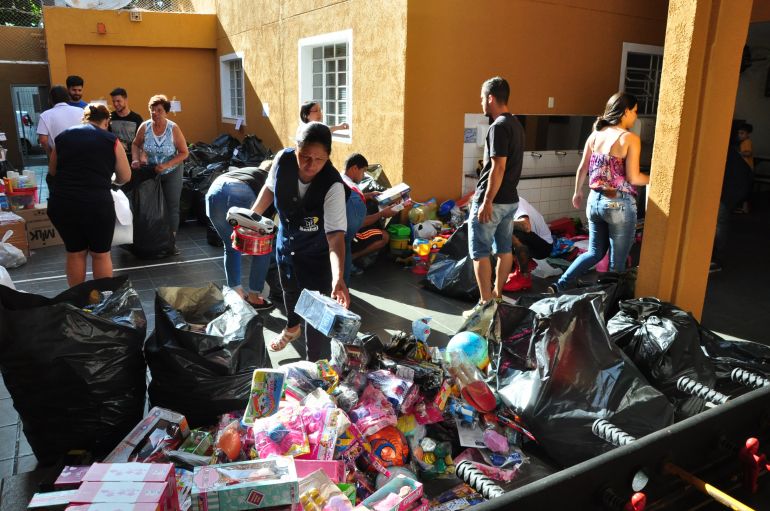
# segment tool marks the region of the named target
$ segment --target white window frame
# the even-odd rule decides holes
[[[649,45],[625,42],[624,41],[622,48],[622,54],[619,81],[619,91],[625,91],[625,84],[627,68],[628,53],[639,53],[657,55],[663,56],[664,50],[664,46]],[[653,113],[648,115],[649,116],[654,117]]]
[[[353,115],[353,52],[353,34],[352,29],[351,29],[299,39],[298,44],[298,91],[297,124],[299,124],[299,107],[306,101],[313,100],[313,60],[312,51],[314,47],[326,45],[343,43],[347,44],[346,66],[347,110],[346,116],[349,129],[333,132],[333,140],[345,143],[352,143],[353,131],[352,121]],[[323,111],[326,111],[325,105],[321,105]]]
[[[221,111],[221,121],[224,123],[237,124],[239,118],[242,118],[242,125],[246,125],[245,116],[246,118],[245,91],[245,79],[243,52],[234,53],[223,55],[219,57],[220,69],[220,89]],[[231,94],[230,63],[235,60],[240,60],[242,69],[241,76],[241,89],[243,97],[241,99],[240,106],[243,113],[240,115],[234,114],[231,110]]]

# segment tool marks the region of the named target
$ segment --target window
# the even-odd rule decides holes
[[[230,122],[235,123],[239,118],[243,118],[245,114],[244,87],[244,82],[242,58],[242,53],[220,56],[220,75],[222,118],[223,122]]]
[[[339,32],[306,38],[299,41],[299,105],[307,101],[315,101],[320,104],[323,114],[323,122],[329,126],[351,123],[352,112],[351,81],[352,30]],[[343,141],[350,141],[352,129],[334,131],[334,138]]]
[[[624,43],[621,67],[620,90],[632,94],[638,98],[638,114],[642,116],[655,116],[658,106],[663,56],[663,47],[628,43]]]

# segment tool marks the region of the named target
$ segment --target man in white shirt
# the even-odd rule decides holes
[[[553,239],[549,227],[541,214],[523,197],[519,194],[519,204],[514,217],[514,230],[512,243],[518,267],[509,276],[503,290],[511,292],[520,291],[531,288],[532,282],[530,273],[534,265],[531,259],[545,259],[551,254]]]
[[[55,86],[51,88],[50,96],[53,107],[41,113],[39,119],[37,131],[40,145],[45,148],[47,154],[50,158],[51,151],[55,146],[55,139],[61,132],[70,127],[81,124],[83,116],[83,109],[68,105],[69,97],[66,87],[61,86]]]

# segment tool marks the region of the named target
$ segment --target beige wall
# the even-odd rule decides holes
[[[600,0],[491,0],[471,3],[461,0],[419,0],[408,3],[405,121],[404,178],[412,187],[417,200],[435,196],[440,200],[458,197],[462,186],[463,132],[465,113],[480,113],[480,85],[485,79],[498,74],[508,79],[511,86],[510,109],[516,114],[572,114],[595,115],[601,113],[608,97],[618,89],[623,42],[663,45],[667,2],[663,0],[618,0],[611,2]],[[555,97],[555,108],[547,109],[548,96]]]
[[[44,9],[45,30],[52,84],[63,84],[67,75],[76,74],[85,78],[84,100],[99,99],[110,100],[109,92],[118,85],[128,90],[130,107],[147,119],[147,101],[152,94],[162,93],[182,101],[182,112],[170,115],[171,119],[178,123],[189,142],[202,141],[210,142],[217,134],[218,89],[216,83],[216,17],[212,14],[182,14],[143,12],[142,22],[130,22],[127,11],[101,11],[48,7]],[[106,34],[97,34],[97,23],[105,23]]]
[[[372,162],[380,162],[393,181],[400,182],[403,157],[404,80],[406,43],[406,0],[351,0],[343,1],[321,0],[219,0],[217,8],[218,26],[217,54],[221,55],[243,51],[246,88],[246,126],[236,133],[232,124],[220,123],[220,131],[227,131],[239,137],[252,133],[263,139],[274,151],[293,144],[293,137],[299,121],[298,66],[298,41],[302,38],[350,29],[353,33],[352,78],[352,143],[334,142],[332,160],[339,169],[350,152],[361,152]],[[269,119],[262,116],[262,103],[268,103],[270,114]]]

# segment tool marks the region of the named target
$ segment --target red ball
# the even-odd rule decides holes
[[[408,462],[409,452],[409,446],[402,432],[393,426],[388,426],[367,437],[371,446],[372,454],[381,460],[385,466],[403,466]]]

